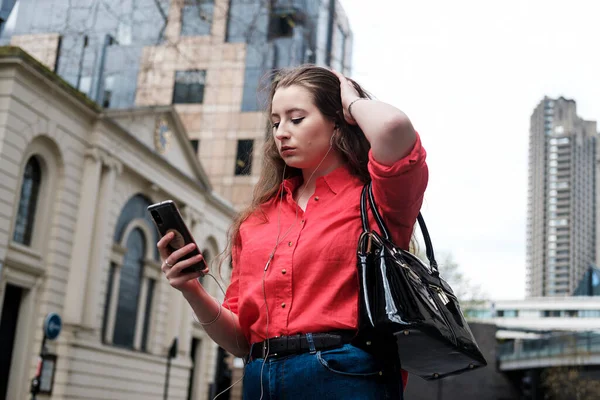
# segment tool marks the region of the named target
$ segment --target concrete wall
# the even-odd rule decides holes
[[[474,323],[470,325],[478,344],[488,362],[487,367],[460,375],[445,378],[438,381],[425,381],[415,376],[410,376],[405,393],[406,399],[411,400],[508,400],[519,399],[519,395],[508,379],[503,374],[496,370],[495,364],[496,356],[496,326],[486,324]]]

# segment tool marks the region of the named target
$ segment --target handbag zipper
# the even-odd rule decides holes
[[[450,301],[441,288],[438,287],[434,285],[429,284],[430,288],[437,292],[438,296],[438,297],[442,302],[445,307]],[[448,319],[443,311],[443,310],[440,309],[439,311],[441,315],[448,327],[448,329],[451,334],[455,344],[457,344],[457,339]]]
[[[440,288],[436,286],[430,285],[431,288],[432,286],[437,293],[438,293],[438,297],[440,298],[444,305],[445,306],[450,302],[449,298],[447,296],[444,291]]]
[[[404,268],[407,272],[412,278],[420,283],[422,283],[422,281],[418,275],[405,263],[401,262],[400,265],[403,269]]]

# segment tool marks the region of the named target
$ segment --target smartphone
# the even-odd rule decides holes
[[[188,244],[195,242],[180,213],[175,203],[171,200],[167,200],[162,202],[150,205],[147,209],[157,229],[162,237],[168,233],[173,232],[175,236],[166,247],[171,253]],[[197,272],[206,269],[206,264],[204,260],[182,270],[182,273]],[[185,260],[200,254],[197,246],[195,249],[182,257],[178,261]]]

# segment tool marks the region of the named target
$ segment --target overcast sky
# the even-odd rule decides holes
[[[534,108],[545,96],[554,97],[562,96],[576,100],[579,117],[590,120],[600,120],[600,4],[589,0],[505,0],[501,1],[459,0],[450,1],[436,0],[341,0],[354,33],[353,77],[381,100],[394,104],[408,114],[421,137],[428,154],[430,177],[423,210],[436,251],[451,253],[463,272],[493,299],[519,299],[525,296],[525,245],[527,194],[527,163],[529,119]]]

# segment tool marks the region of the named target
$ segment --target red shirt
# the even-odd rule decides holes
[[[248,218],[240,227],[240,245],[234,247],[232,257],[233,269],[231,283],[227,291],[224,305],[238,315],[241,327],[250,343],[260,342],[268,337],[339,330],[356,330],[358,325],[358,281],[356,248],[362,228],[360,213],[360,198],[363,184],[344,167],[340,167],[327,175],[316,179],[316,191],[309,200],[305,211],[299,208],[293,198],[294,191],[301,183],[300,177],[283,181],[283,196],[280,202],[281,193],[264,205],[263,209],[268,219],[267,224],[259,212]],[[428,178],[428,170],[425,162],[426,154],[418,137],[410,153],[390,167],[380,164],[369,154],[369,170],[373,184],[374,197],[397,246],[407,249],[422,202]],[[279,232],[281,241],[265,274],[264,269],[276,243]],[[267,313],[263,291],[263,276],[268,309],[268,333],[267,328]],[[371,218],[371,228],[377,227],[375,221]]]

